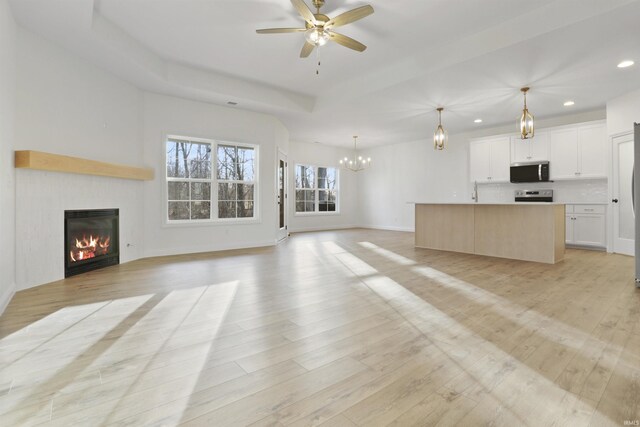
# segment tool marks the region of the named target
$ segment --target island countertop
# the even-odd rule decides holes
[[[414,204],[443,205],[475,205],[473,206],[482,205],[560,205],[573,204],[575,203],[548,202],[485,202],[465,202],[461,201],[445,202],[418,201],[409,201],[408,204]],[[598,204],[597,202],[592,204]]]
[[[565,204],[556,202],[482,203],[425,203],[415,202],[415,247],[426,248],[554,264],[563,259],[565,246]]]

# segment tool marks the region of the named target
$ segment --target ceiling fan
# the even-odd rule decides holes
[[[313,5],[316,9],[316,14],[313,13],[303,0],[291,0],[291,2],[305,21],[305,28],[280,28],[260,29],[255,31],[260,34],[290,33],[299,32],[304,32],[306,39],[300,54],[301,59],[309,56],[315,47],[324,46],[329,40],[351,49],[361,52],[367,49],[365,45],[351,38],[333,31],[333,28],[339,27],[359,20],[373,13],[374,9],[369,5],[356,8],[332,18],[320,13],[320,9],[324,4],[326,0],[312,0]]]

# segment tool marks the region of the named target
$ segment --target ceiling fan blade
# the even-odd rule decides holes
[[[356,21],[361,19],[374,13],[373,7],[369,5],[366,5],[346,12],[331,19],[325,24],[325,28],[342,26]]]
[[[306,31],[306,28],[272,28],[268,29],[260,29],[256,30],[256,33],[261,34],[266,34],[287,33],[302,32]]]
[[[331,40],[341,45],[354,50],[360,52],[364,51],[367,47],[363,44],[349,37],[333,32],[329,32],[330,40]]]
[[[305,42],[302,49],[300,53],[300,57],[303,58],[305,58],[309,56],[315,47],[315,45],[308,42]]]
[[[316,23],[315,18],[312,12],[303,0],[291,0],[291,2],[306,22],[315,27]]]

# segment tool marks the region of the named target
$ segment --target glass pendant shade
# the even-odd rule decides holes
[[[441,121],[441,114],[444,108],[440,107],[437,109],[439,116],[439,123],[434,134],[434,150],[443,150],[447,143],[448,139],[448,135],[447,131],[443,127]]]
[[[521,89],[524,95],[524,107],[520,119],[519,123],[520,127],[521,139],[529,139],[534,137],[534,130],[535,132],[534,123],[534,117],[529,111],[527,107],[526,100],[526,96],[528,89],[530,88],[526,87]]]
[[[305,32],[305,37],[308,42],[317,46],[322,46],[327,43],[329,39],[329,35],[321,28],[313,27]]]

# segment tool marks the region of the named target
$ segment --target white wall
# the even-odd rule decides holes
[[[34,34],[23,30],[18,30],[18,64],[15,150],[28,149],[138,166],[145,166],[141,141],[141,114],[142,96],[139,90]],[[22,289],[60,279],[64,276],[63,253],[64,209],[120,208],[120,221],[121,263],[141,257],[143,248],[143,186],[142,182],[110,178],[24,170],[19,170],[16,176],[16,271],[18,288]]]
[[[610,136],[626,132],[633,132],[633,122],[640,123],[640,90],[638,90],[614,99],[607,102],[607,131]]]
[[[420,200],[431,200],[435,202],[466,200],[468,189],[468,146],[462,136],[451,136],[446,150],[435,152],[431,140],[425,140],[379,147],[364,151],[365,156],[373,158],[371,169],[361,173],[358,183],[360,224],[366,227],[410,231],[414,229],[414,205],[408,202]]]
[[[9,4],[7,0],[0,0],[0,184],[0,314],[12,296],[15,288],[15,170],[13,166],[13,154],[15,135],[15,95],[16,73],[16,38],[17,28]]]
[[[384,146],[365,151],[365,155],[372,157],[374,164],[370,170],[360,174],[358,183],[360,224],[365,227],[410,231],[414,231],[414,206],[410,201],[450,202],[463,201],[472,202],[471,197],[472,186],[469,181],[469,139],[512,132],[513,126],[494,127],[467,133],[450,135],[447,147],[444,151],[434,151],[432,138],[414,142]],[[545,185],[558,191],[559,200],[574,199],[573,201],[606,201],[607,180],[591,180],[573,184],[552,183]],[[600,110],[538,121],[537,129],[603,119],[605,115],[605,110]],[[508,202],[513,200],[513,190],[518,187],[514,184],[506,184],[496,185],[480,185],[479,194],[482,201]]]
[[[276,238],[276,156],[278,147],[285,152],[289,150],[288,133],[282,124],[274,117],[233,108],[222,107],[204,103],[160,95],[145,93],[144,98],[144,145],[145,159],[157,169],[156,180],[145,183],[144,198],[145,256],[151,256],[212,251],[234,248],[273,245]],[[259,202],[260,222],[246,224],[220,223],[177,225],[166,225],[165,166],[166,134],[216,139],[235,142],[259,144]]]
[[[289,196],[289,231],[294,232],[345,228],[355,227],[359,222],[357,216],[357,174],[367,173],[367,171],[354,172],[339,168],[339,161],[342,157],[353,157],[353,150],[346,149],[320,144],[291,142],[288,158],[290,191]],[[339,169],[339,213],[301,214],[295,214],[295,168],[296,164],[331,167],[335,167]]]

